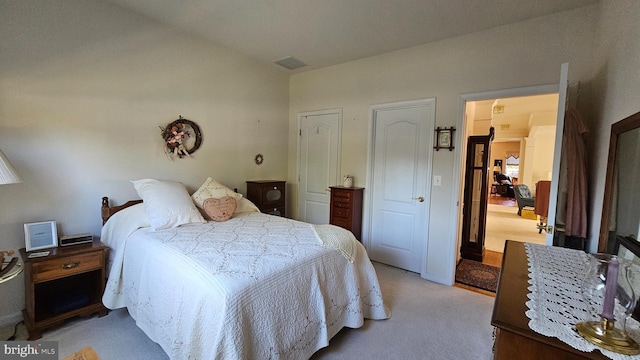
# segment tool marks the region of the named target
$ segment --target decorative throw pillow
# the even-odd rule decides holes
[[[148,222],[154,230],[171,228],[190,223],[202,223],[206,222],[198,210],[194,205],[184,185],[178,182],[152,179],[141,179],[132,181],[132,183],[138,194],[142,198]]]
[[[219,199],[213,198],[206,199],[203,204],[203,207],[205,212],[211,220],[219,222],[225,221],[230,219],[234,213],[237,206],[236,201],[233,197],[229,196],[225,196]]]
[[[219,199],[225,196],[231,196],[237,201],[241,199],[242,195],[223,185],[217,181],[209,177],[205,182],[191,197],[196,206],[204,210],[204,202],[206,199],[213,198]]]

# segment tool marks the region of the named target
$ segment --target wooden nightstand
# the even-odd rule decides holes
[[[258,181],[247,181],[247,199],[253,202],[263,213],[280,216],[284,217],[286,208],[286,196],[285,181],[277,180],[260,180]]]
[[[78,245],[48,249],[51,253],[47,257],[29,258],[25,248],[20,249],[20,253],[25,266],[25,300],[26,304],[22,314],[29,334],[28,340],[34,340],[40,338],[43,330],[60,324],[65,320],[75,316],[89,316],[97,312],[100,317],[105,315],[109,312],[103,305],[101,301],[105,286],[106,278],[105,260],[108,247],[99,241],[94,240],[91,244]]]
[[[351,231],[358,240],[361,240],[362,216],[362,210],[363,194],[364,188],[353,187],[331,186],[330,210],[330,224],[336,225]]]

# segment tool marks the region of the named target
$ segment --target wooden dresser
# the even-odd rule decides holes
[[[285,190],[286,182],[279,180],[259,180],[255,181],[247,181],[247,199],[254,203],[258,207],[261,212],[268,214],[280,216],[284,217],[286,209],[286,192]]]
[[[533,331],[528,327],[529,319],[524,313],[529,309],[526,305],[528,290],[528,260],[523,243],[507,240],[505,247],[500,277],[495,300],[491,324],[496,327],[496,332],[494,352],[494,359],[561,359],[565,360],[574,359],[609,359],[597,351],[586,353],[575,349],[556,338],[548,337]]]
[[[336,186],[330,187],[331,191],[330,206],[330,224],[339,226],[351,231],[359,241],[361,239],[362,217],[362,210],[363,194],[364,188],[354,187],[349,187]]]

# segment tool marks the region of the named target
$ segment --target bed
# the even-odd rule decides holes
[[[200,192],[210,179],[192,197],[197,213],[204,214],[196,198],[235,196],[237,207],[229,218],[222,221],[200,220],[186,202],[181,205],[172,194],[167,195],[166,183],[179,188],[182,184],[164,181],[155,195],[162,194],[164,205],[170,204],[170,226],[157,226],[158,201],[134,184],[143,201],[131,201],[122,206],[110,207],[108,197],[102,200],[103,227],[101,240],[111,248],[108,264],[108,280],[103,299],[104,306],[111,309],[126,308],[139,327],[173,359],[306,359],[319,349],[328,345],[329,340],[344,327],[357,328],[362,326],[365,319],[387,319],[391,313],[384,303],[376,274],[364,248],[347,230],[330,225],[314,225],[294,220],[261,213],[246,199],[226,188],[223,192]]]

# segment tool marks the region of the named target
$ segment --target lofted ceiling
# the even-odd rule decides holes
[[[211,40],[221,45],[267,63],[291,57],[307,64],[292,73],[315,69],[466,34],[512,23],[594,4],[597,0],[344,0],[108,0],[143,15],[169,25]]]

